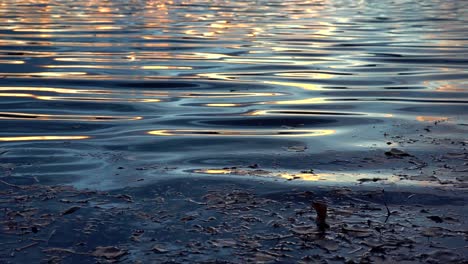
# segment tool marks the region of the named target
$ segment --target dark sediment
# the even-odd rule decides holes
[[[468,233],[465,210],[466,194],[462,190],[452,191],[434,189],[429,193],[423,189],[412,187],[391,187],[384,190],[378,186],[346,188],[294,186],[269,182],[266,186],[260,181],[245,181],[201,179],[181,179],[164,181],[154,185],[108,192],[80,190],[65,186],[49,186],[26,182],[16,183],[14,178],[4,178],[0,184],[2,200],[0,263],[106,263],[111,262],[134,263],[185,263],[190,262],[213,263],[273,263],[277,262],[322,263],[373,263],[378,262],[467,263],[466,246]],[[321,229],[316,222],[316,212],[311,205],[315,201],[328,206],[327,227]]]

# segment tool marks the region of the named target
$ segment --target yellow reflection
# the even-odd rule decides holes
[[[248,112],[241,115],[250,116],[260,116],[269,114],[269,111],[267,110],[253,110],[255,111]]]
[[[334,134],[337,132],[334,130],[316,130],[312,129],[310,130],[155,130],[147,132],[148,134],[158,136],[260,136],[283,137],[301,137],[324,136]]]
[[[282,110],[253,110],[240,115],[247,116],[259,116],[272,115],[276,116],[280,115],[291,116],[299,116],[303,115],[310,116],[314,116],[321,115],[319,116],[330,115],[365,115],[365,113],[349,112],[344,113],[340,112],[332,112],[309,110],[289,110],[286,109]]]
[[[119,26],[111,26],[107,25],[109,26],[97,26],[96,29],[107,30],[111,30],[115,29],[118,30],[123,28]]]
[[[15,137],[0,137],[0,141],[34,141],[53,140],[77,140],[88,139],[91,137],[87,136],[17,136]]]
[[[240,169],[235,168],[231,169],[202,169],[194,170],[193,172],[197,173],[210,174],[225,174],[238,175],[263,176],[274,176],[271,172],[263,170],[257,169],[252,170],[250,169]]]
[[[228,174],[232,172],[232,170],[230,169],[207,169],[205,170],[196,170],[196,172],[199,172],[209,174]]]
[[[0,112],[0,119],[25,119],[25,118],[37,120],[62,120],[85,121],[96,121],[100,122],[120,120],[130,121],[131,120],[140,120],[144,118],[137,116],[138,117],[121,116],[101,116],[79,115],[60,115],[38,114],[23,113],[11,112]]]
[[[90,101],[100,102],[104,101],[113,102],[135,102],[150,103],[154,103],[161,102],[161,99],[139,98],[134,98],[126,99],[128,98],[105,97],[76,97],[68,96],[70,97],[58,96],[40,96],[32,94],[20,93],[0,93],[0,97],[29,97],[34,98],[39,100],[56,101]]]
[[[24,64],[25,62],[21,60],[0,60],[0,64]]]
[[[206,104],[203,106],[216,107],[235,107],[242,106],[242,104],[228,103],[208,103],[210,104]]]
[[[109,90],[87,90],[73,89],[67,88],[45,87],[11,87],[5,86],[7,87],[0,87],[0,91],[30,91],[51,92],[59,93],[74,94],[84,94],[88,93],[97,94],[110,94],[114,93],[113,91]]]
[[[228,98],[247,97],[255,97],[278,96],[283,95],[285,94],[277,93],[268,93],[254,92],[248,93],[232,92],[228,93],[204,92],[198,92],[196,93],[181,93],[179,94],[175,93],[171,94],[174,96],[190,98],[193,97],[199,97],[220,98]]]
[[[260,104],[270,104],[289,105],[295,105],[310,104],[325,103],[327,99],[323,98],[308,98],[306,99],[291,100],[281,101],[277,101],[262,103]]]
[[[83,65],[80,64],[76,65],[46,65],[41,67],[48,68],[89,68],[102,69],[115,68],[114,66],[108,65]]]
[[[317,85],[308,83],[297,83],[287,82],[269,81],[264,81],[264,83],[269,84],[278,85],[295,87],[300,88],[306,90],[324,90],[323,88]]]
[[[50,96],[40,96],[32,95],[32,97],[33,97],[40,100],[59,101],[94,101],[98,102],[102,101],[115,102],[137,102],[150,103],[161,102],[161,100],[159,99],[149,99],[141,98],[132,99],[118,98],[96,97],[72,97]],[[2,95],[1,93],[0,96]]]
[[[201,73],[196,75],[199,76],[203,78],[216,79],[227,80],[231,80],[232,78],[232,77],[224,75],[223,73]]]
[[[24,75],[39,76],[48,77],[63,77],[73,75],[85,75],[88,73],[84,72],[36,72],[34,73],[25,73],[20,75]]]
[[[109,62],[117,62],[120,60],[108,58],[102,58],[84,57],[62,57],[60,58],[54,58],[55,61],[68,62]]]
[[[186,66],[168,66],[152,65],[154,66],[149,65],[147,66],[142,66],[141,69],[150,70],[158,70],[175,69],[192,69],[192,67]]]
[[[290,180],[299,180],[312,181],[325,180],[322,178],[326,175],[322,174],[303,173],[292,174],[290,173],[282,173],[278,175],[279,177],[284,178]]]
[[[343,179],[334,174],[326,173],[296,173],[282,172],[278,173],[259,169],[251,169],[229,168],[225,168],[221,169],[200,169],[194,170],[195,173],[212,174],[228,174],[235,175],[254,176],[273,177],[277,177],[289,180],[317,181],[325,181],[338,182],[343,181]],[[345,180],[354,181],[349,179]]]
[[[199,57],[203,59],[213,59],[217,60],[223,58],[230,57],[229,55],[214,53],[204,53],[196,52],[198,53],[193,53],[194,56]]]
[[[4,91],[7,93],[0,93],[0,96],[5,97],[31,97],[42,100],[84,100],[107,101],[149,102],[161,102],[161,99],[153,98],[150,97],[195,98],[227,98],[256,97],[280,96],[285,94],[279,93],[245,92],[188,92],[150,91],[138,91],[136,94],[134,91],[118,90],[99,90],[79,89],[52,87],[18,87],[0,86],[0,92]],[[19,91],[38,92],[47,92],[63,94],[89,94],[89,97],[68,97],[40,95],[36,95],[28,93],[15,93]],[[97,97],[94,95],[107,95],[139,97],[144,97],[142,98],[127,98],[105,97]],[[230,103],[225,104],[221,103],[214,103],[207,106],[241,106],[240,104]]]
[[[278,76],[291,77],[311,78],[314,79],[329,79],[335,76],[333,74],[321,73],[305,72],[301,73],[295,72],[291,72],[289,73],[275,73],[274,75]]]

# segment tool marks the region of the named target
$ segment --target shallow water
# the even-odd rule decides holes
[[[0,168],[5,175],[30,178],[43,182],[68,182],[80,187],[111,188],[147,183],[167,177],[204,175],[242,177],[266,176],[335,182],[358,179],[368,175],[385,175],[391,182],[395,168],[406,169],[409,160],[389,159],[383,153],[393,146],[418,156],[415,162],[428,163],[437,155],[466,155],[468,95],[467,1],[347,1],[343,0],[303,1],[57,1],[38,0],[20,1],[6,0],[0,4]]]

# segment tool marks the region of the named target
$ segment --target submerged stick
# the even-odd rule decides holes
[[[330,227],[326,222],[327,214],[327,206],[324,202],[314,201],[312,204],[312,206],[315,210],[317,212],[316,223],[319,229],[322,231]]]
[[[385,193],[384,189],[382,189],[383,201],[384,204],[387,210],[387,216],[385,220],[385,224],[387,222],[391,214],[391,213],[388,207],[385,197]]]

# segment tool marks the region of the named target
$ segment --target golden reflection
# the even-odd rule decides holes
[[[211,103],[207,104],[204,104],[204,106],[213,107],[236,107],[243,106],[243,104],[229,103]]]
[[[298,180],[311,181],[328,180],[324,178],[326,176],[330,174],[324,174],[304,173],[299,173],[295,174],[289,173],[280,173],[278,176],[285,179],[290,180]]]
[[[225,61],[227,61],[231,63],[248,64],[272,64],[276,63],[281,64],[289,64],[302,65],[306,65],[316,63],[314,62],[308,61],[306,62],[297,60],[297,58],[291,57],[263,57],[261,58],[226,58]]]
[[[417,121],[422,122],[435,122],[448,121],[449,119],[448,117],[432,116],[417,116],[416,119]]]
[[[225,168],[221,169],[197,169],[192,172],[206,174],[213,174],[217,175],[222,174],[238,175],[245,176],[254,176],[271,177],[275,177],[282,178],[288,180],[316,181],[325,181],[336,182],[351,181],[356,179],[345,178],[344,179],[338,175],[333,174],[329,173],[308,173],[302,172],[298,173],[282,172],[274,172],[258,169],[252,169],[230,168]]]
[[[123,28],[119,26],[118,26],[97,26],[96,29],[105,30],[119,30]]]
[[[177,94],[175,93],[171,94],[178,97],[200,97],[221,98],[226,98],[253,97],[267,97],[284,95],[285,94],[277,93],[272,93],[252,92],[248,93],[234,92],[226,93],[206,92],[192,93],[188,93],[184,93]]]
[[[214,53],[205,53],[197,52],[192,54],[195,56],[203,59],[207,59],[218,60],[224,58],[230,57],[229,55]]]
[[[227,76],[223,74],[225,73],[201,73],[196,75],[199,76],[203,78],[214,79],[226,80],[230,80],[234,77]]]
[[[192,67],[186,66],[169,66],[153,65],[149,65],[147,66],[142,66],[141,69],[150,70],[160,70],[177,69],[181,69],[188,70],[192,69]]]
[[[307,98],[305,99],[290,100],[280,101],[276,101],[261,103],[259,104],[269,104],[288,105],[296,105],[313,104],[326,103],[326,99],[324,98]]]
[[[43,100],[76,100],[117,101],[140,102],[160,102],[163,100],[156,98],[150,98],[153,97],[188,98],[230,98],[253,97],[267,97],[285,95],[280,93],[250,92],[230,92],[226,93],[220,92],[180,92],[160,91],[156,92],[152,91],[143,91],[111,90],[72,89],[72,88],[44,87],[0,87],[0,92],[4,91],[0,96],[5,97],[31,97]],[[38,92],[48,92],[62,94],[89,94],[89,97],[72,97],[37,95],[26,93],[15,93],[19,91]],[[106,95],[123,96],[121,97],[97,97],[94,95]],[[222,106],[224,104],[210,104],[207,106]],[[224,105],[225,106],[240,106],[240,104],[233,104]],[[135,97],[139,96],[144,98],[124,98],[128,96]]]
[[[102,122],[111,121],[123,121],[140,120],[144,118],[138,116],[134,117],[126,116],[107,116],[75,115],[61,115],[39,114],[24,113],[10,112],[0,112],[0,119],[18,119],[51,120],[61,120],[84,121]]]
[[[163,100],[159,99],[135,98],[128,98],[130,99],[122,98],[118,98],[96,97],[71,97],[49,96],[40,96],[32,95],[32,97],[33,97],[40,100],[57,101],[91,101],[100,102],[104,101],[111,102],[132,102],[153,103],[160,102]],[[2,95],[1,93],[0,96]]]
[[[253,110],[240,115],[247,116],[263,116],[270,115],[277,116],[281,115],[290,116],[303,116],[301,115],[312,116],[336,115],[343,116],[359,116],[366,115],[365,113],[349,112],[335,112],[327,111],[305,110],[300,110],[302,109],[294,110],[285,109],[283,110]]]
[[[450,84],[443,84],[445,85],[441,85],[435,89],[437,90],[435,91],[444,92],[468,92],[468,89],[460,87],[456,86],[458,85]]]
[[[162,102],[162,100],[154,98],[155,99],[147,98],[132,98],[100,97],[75,97],[69,96],[71,97],[55,96],[41,96],[32,94],[20,93],[0,93],[0,97],[29,97],[34,98],[39,100],[56,101],[90,101],[100,102],[104,101],[113,102],[132,102],[153,103]]]
[[[324,130],[314,129],[306,130],[302,129],[294,130],[232,130],[186,130],[183,129],[179,130],[155,130],[147,132],[148,134],[158,136],[225,136],[232,136],[236,137],[241,136],[259,136],[282,137],[311,137],[331,135],[336,133],[336,130]]]
[[[84,94],[88,93],[97,94],[110,94],[114,93],[114,91],[108,90],[84,90],[67,88],[45,87],[13,87],[15,86],[10,87],[6,86],[8,87],[0,87],[0,91],[30,91],[51,92],[57,93],[76,94]]]
[[[205,170],[196,170],[195,172],[210,174],[229,174],[233,171],[230,169],[207,169]]]
[[[288,82],[270,81],[264,81],[264,83],[269,84],[285,86],[288,86],[300,88],[306,90],[325,90],[325,89],[317,85],[308,83],[300,83]]]
[[[117,59],[106,58],[88,57],[61,57],[57,58],[54,58],[55,61],[68,62],[100,62],[98,63],[107,62],[118,62],[121,60]]]
[[[79,140],[88,139],[91,137],[87,136],[16,136],[14,137],[0,137],[0,141],[36,141],[55,140]]]
[[[271,172],[263,170],[257,169],[253,170],[247,169],[237,169],[239,168],[233,169],[225,168],[223,169],[198,169],[193,171],[194,173],[213,174],[229,174],[233,175],[254,176],[274,176]]]
[[[114,66],[108,65],[84,65],[79,64],[75,65],[45,65],[41,67],[48,68],[85,68],[102,69],[115,68]]]
[[[0,64],[24,64],[25,62],[21,60],[0,60]]]
[[[332,74],[326,73],[306,72],[300,72],[302,73],[294,72],[287,72],[283,73],[275,73],[274,75],[278,76],[287,77],[297,77],[315,79],[329,79],[334,77],[334,75]]]
[[[61,77],[72,76],[81,75],[85,75],[88,73],[84,72],[37,72],[33,73],[25,73],[17,74],[22,76],[25,75],[33,76],[50,77]]]

